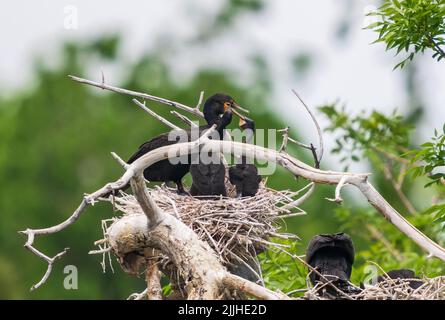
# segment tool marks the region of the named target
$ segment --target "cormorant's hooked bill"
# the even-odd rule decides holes
[[[232,97],[224,93],[218,93],[213,95],[207,99],[204,105],[204,116],[207,122],[215,118],[215,114],[221,115],[225,112],[229,110],[239,117],[240,119],[244,119],[246,117],[239,113],[240,112],[249,113],[249,111],[245,109],[238,105]],[[208,119],[209,115],[212,119]]]

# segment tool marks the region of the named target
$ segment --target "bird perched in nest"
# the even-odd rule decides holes
[[[403,280],[404,279],[408,279],[409,286],[413,289],[417,289],[418,288],[424,283],[420,278],[416,276],[414,271],[413,270],[405,269],[397,269],[386,272],[386,275],[379,276],[377,280],[377,282],[382,282],[388,279],[392,279],[397,281],[399,279]],[[415,279],[419,279],[420,280],[415,280]]]
[[[237,197],[250,197],[255,196],[258,190],[261,180],[261,176],[258,175],[258,171],[257,167],[253,164],[247,163],[247,158],[244,156],[242,156],[240,162],[234,166],[229,169],[229,177],[231,184],[235,185],[236,189]],[[254,133],[255,128],[255,124],[253,120],[247,118],[241,119],[240,117],[239,125],[243,130],[246,134],[244,143],[251,143]]]
[[[218,151],[218,154],[214,154],[210,151],[209,153],[205,154],[201,152],[198,159],[199,163],[190,165],[190,171],[193,181],[190,190],[190,195],[195,196],[226,196],[225,177],[226,170],[225,166],[222,162]],[[229,125],[232,119],[232,113],[229,108],[223,115],[217,125],[216,131],[221,131]],[[222,134],[218,137],[222,138]]]
[[[308,246],[306,253],[306,261],[315,271],[311,269],[309,277],[312,284],[325,283],[332,281],[331,285],[326,286],[325,292],[335,297],[339,297],[339,292],[333,286],[342,291],[349,293],[357,289],[349,284],[355,252],[352,240],[349,235],[342,233],[324,234],[318,235],[312,238]]]
[[[211,127],[215,124],[220,124],[222,120],[221,116],[226,112],[231,113],[231,109],[241,109],[234,99],[227,94],[217,93],[210,97],[206,100],[203,109],[203,113],[207,124],[199,127],[199,134],[194,135],[193,128],[176,132],[177,134],[168,133],[162,134],[142,144],[136,152],[131,156],[127,162],[129,165],[147,153],[155,149],[165,146],[171,145],[180,142],[180,138],[186,134],[188,142],[198,138],[203,132]],[[177,186],[178,194],[186,194],[182,182],[182,178],[188,173],[190,168],[191,156],[187,156],[187,161],[178,162],[179,159],[167,159],[156,162],[144,170],[144,178],[153,182],[174,182]],[[217,131],[220,137],[222,137],[225,126],[222,125],[217,127]],[[177,139],[170,139],[173,135]],[[129,186],[127,184],[123,189]]]

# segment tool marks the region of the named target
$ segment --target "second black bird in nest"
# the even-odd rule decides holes
[[[229,176],[231,184],[235,185],[236,189],[237,197],[250,197],[255,196],[258,190],[261,180],[261,176],[258,175],[258,169],[254,164],[248,163],[247,157],[242,156],[238,163],[234,166],[230,167],[229,172]],[[255,124],[253,120],[246,118],[239,120],[239,125],[243,130],[245,134],[245,143],[251,143],[254,134],[255,128]]]
[[[327,285],[325,292],[335,297],[339,297],[339,292],[333,286],[344,292],[350,292],[356,289],[349,284],[355,252],[352,240],[349,235],[342,233],[324,234],[318,235],[312,238],[308,246],[306,253],[306,262],[315,270],[311,270],[309,277],[312,284],[322,283],[323,284],[332,281],[331,285]]]
[[[190,190],[190,195],[195,196],[226,196],[225,177],[226,169],[219,152],[213,152],[211,151],[207,152],[201,151],[197,160],[198,163],[190,165],[190,171],[193,181]],[[230,124],[232,117],[232,113],[230,109],[226,111],[218,122],[216,130],[219,132],[225,128]]]
[[[424,283],[420,278],[416,276],[414,271],[409,269],[394,269],[396,270],[391,270],[387,272],[386,271],[386,275],[379,276],[376,282],[380,282],[384,281],[389,278],[390,279],[395,280],[393,281],[398,282],[399,278],[401,280],[407,280],[409,285],[412,289],[416,289],[423,285]]]

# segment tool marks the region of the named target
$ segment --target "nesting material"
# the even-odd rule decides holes
[[[164,186],[157,186],[149,190],[151,196],[162,210],[177,217],[194,231],[201,240],[205,241],[213,248],[224,265],[230,265],[242,263],[260,252],[265,250],[267,246],[283,247],[283,245],[272,241],[274,237],[293,239],[299,239],[296,235],[278,232],[283,224],[279,222],[284,218],[306,214],[297,208],[290,210],[281,208],[293,202],[297,196],[299,192],[273,190],[261,185],[257,194],[253,197],[238,198],[222,197],[195,198],[190,196],[177,195],[176,191]],[[125,215],[143,214],[142,210],[134,196],[121,192],[120,196],[107,200],[112,202],[116,209],[120,211]],[[233,194],[232,190],[228,190],[229,195]]]
[[[423,278],[420,280],[424,282],[419,288],[415,289],[410,287],[410,281],[417,281],[420,279],[386,279],[373,285],[366,285],[364,289],[359,293],[351,294],[344,293],[338,296],[339,299],[358,300],[445,300],[445,276],[439,276],[441,277],[429,278]],[[328,300],[332,298],[320,294],[322,287],[320,286],[316,286],[305,293],[304,298],[310,300]]]

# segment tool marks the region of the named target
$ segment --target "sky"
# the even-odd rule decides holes
[[[345,104],[351,112],[374,109],[389,112],[396,108],[403,113],[408,99],[404,89],[403,73],[391,69],[401,59],[384,51],[383,45],[369,45],[377,36],[371,31],[361,29],[366,23],[365,13],[379,2],[368,0],[345,1],[335,0],[301,1],[285,0],[267,1],[265,10],[258,14],[243,14],[236,18],[233,32],[223,34],[215,40],[199,46],[192,43],[196,33],[208,27],[208,20],[217,13],[223,2],[219,0],[174,0],[164,1],[146,0],[116,1],[106,0],[86,1],[46,0],[34,1],[17,0],[4,3],[0,12],[0,92],[6,93],[32,83],[31,69],[33,58],[37,53],[50,65],[57,62],[57,48],[64,39],[86,39],[105,33],[119,31],[124,37],[122,55],[117,64],[93,65],[87,76],[99,80],[102,69],[109,84],[118,83],[125,73],[125,63],[134,61],[146,51],[155,48],[160,44],[173,44],[168,56],[172,67],[179,80],[188,78],[201,66],[223,67],[232,70],[237,80],[242,82],[254,75],[247,62],[253,54],[261,51],[269,65],[273,87],[271,103],[283,116],[291,127],[302,128],[305,139],[316,141],[316,133],[307,115],[291,93],[292,88],[296,89],[309,106],[317,106],[338,100]],[[434,127],[441,128],[445,118],[444,102],[445,62],[435,62],[428,54],[417,59],[419,92],[427,108],[423,123],[418,129],[423,139],[429,139]],[[299,53],[308,53],[314,62],[307,76],[298,81],[288,59]],[[339,40],[335,35],[339,20],[345,15],[350,23],[351,31],[345,39]],[[328,147],[333,137],[325,137]],[[322,127],[328,124],[320,118]]]

